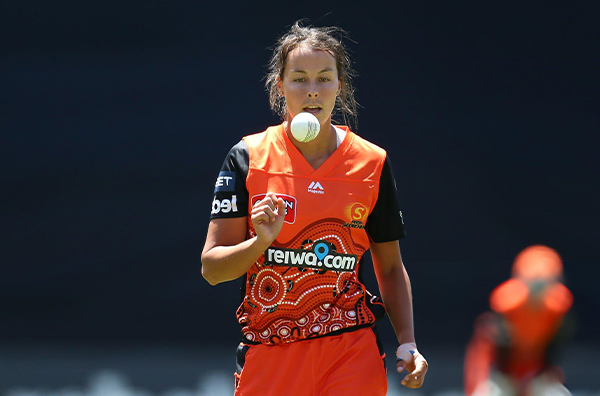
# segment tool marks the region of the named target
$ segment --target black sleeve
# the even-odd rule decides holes
[[[248,215],[248,198],[249,194],[246,185],[246,180],[248,172],[249,160],[248,148],[245,142],[242,140],[230,150],[221,168],[215,184],[214,195],[210,219],[223,218],[231,218],[244,217]]]
[[[370,238],[375,242],[387,242],[400,239],[406,236],[402,214],[399,207],[398,196],[396,185],[389,157],[386,156],[381,175],[379,186],[379,192],[377,201],[372,211],[367,220],[366,226],[366,230]]]

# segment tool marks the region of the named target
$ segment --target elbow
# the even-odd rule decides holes
[[[214,286],[220,283],[210,272],[211,271],[207,271],[205,266],[203,264],[201,271],[203,278],[212,286]]]
[[[210,271],[210,264],[208,264],[208,260],[207,260],[203,257],[201,261],[202,261],[201,266],[201,273],[203,278],[212,286],[218,285],[217,284],[221,282],[215,276],[214,271]]]

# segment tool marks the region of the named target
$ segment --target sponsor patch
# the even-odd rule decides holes
[[[214,215],[220,213],[233,213],[238,212],[237,201],[237,195],[232,195],[231,199],[224,198],[219,200],[215,196],[212,203],[212,207],[211,214]]]
[[[332,245],[325,241],[316,241],[311,250],[305,249],[289,249],[270,246],[264,253],[265,260],[265,264],[272,265],[307,268],[321,270],[344,271],[353,271],[356,266],[358,258],[356,255],[342,254],[335,252]]]
[[[322,185],[318,182],[312,181],[309,186],[307,191],[310,193],[317,194],[324,194],[324,189]]]
[[[215,186],[214,192],[230,192],[234,191],[235,187],[235,172],[229,171],[221,171],[218,176],[216,181]]]
[[[290,224],[294,224],[296,219],[297,205],[297,200],[295,197],[288,195],[275,193],[278,198],[282,198],[284,200],[286,212],[285,213],[284,222]],[[251,197],[251,206],[253,206],[259,201],[263,199],[267,194],[259,194]]]
[[[369,211],[367,207],[361,203],[355,202],[346,208],[346,214],[350,220],[349,222],[344,222],[343,225],[345,227],[363,229],[365,229],[365,225],[368,215]]]

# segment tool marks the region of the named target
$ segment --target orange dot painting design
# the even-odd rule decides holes
[[[256,287],[252,289],[252,294],[253,300],[257,302],[263,309],[272,309],[282,302],[286,294],[286,283],[284,278],[277,272],[271,269],[265,269],[258,274],[254,281]]]
[[[247,273],[246,286],[246,295],[237,312],[243,335],[248,342],[271,344],[287,343],[302,339],[317,337],[332,332],[359,325],[372,323],[377,319],[366,303],[370,297],[358,279],[358,262],[367,248],[354,243],[349,227],[345,227],[340,219],[329,219],[308,226],[293,239],[285,244],[286,248],[275,252],[280,254],[281,260],[277,261],[273,252],[270,262],[264,254]],[[341,262],[349,257],[355,257],[356,265],[352,270],[334,268],[332,263]],[[295,265],[283,258],[285,253],[291,250],[290,257],[295,260],[315,261],[314,265]],[[251,236],[254,232],[250,223],[249,230]]]

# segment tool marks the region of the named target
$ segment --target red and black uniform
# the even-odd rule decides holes
[[[336,150],[318,169],[314,170],[287,136],[282,124],[260,133],[244,137],[229,153],[223,165],[216,184],[211,218],[248,217],[248,239],[255,235],[249,215],[252,206],[271,191],[284,200],[286,208],[283,228],[274,242],[247,272],[242,289],[243,300],[236,313],[246,345],[280,346],[304,340],[326,336],[338,336],[372,326],[375,321],[385,315],[384,305],[367,291],[361,279],[364,253],[369,249],[370,242],[384,242],[397,240],[405,236],[404,228],[391,167],[385,151],[343,127],[345,137]]]
[[[537,377],[546,372],[559,372],[556,379],[565,380],[559,378],[562,371],[552,360],[553,348],[560,339],[565,316],[572,307],[573,295],[565,285],[557,281],[527,283],[520,279],[512,278],[497,286],[490,295],[490,305],[492,310],[481,315],[475,323],[475,331],[467,346],[465,361],[465,395],[482,395],[493,394],[486,388],[481,388],[481,384],[485,384],[495,372],[505,377],[518,389],[519,394],[526,394],[528,385]]]

